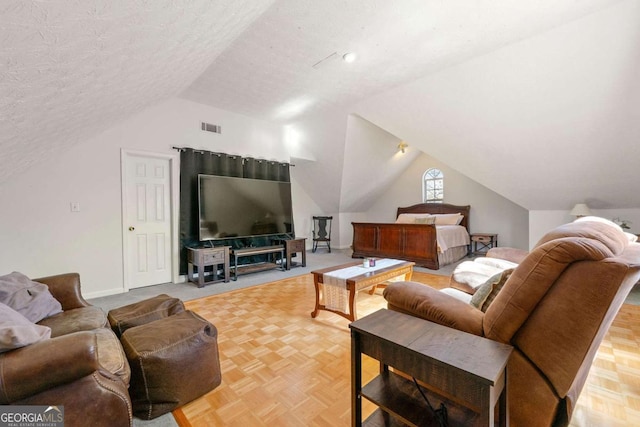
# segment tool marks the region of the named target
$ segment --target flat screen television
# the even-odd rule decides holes
[[[285,182],[199,174],[198,179],[199,213],[199,237],[200,241],[284,234],[293,234],[293,220],[291,190],[291,183]]]

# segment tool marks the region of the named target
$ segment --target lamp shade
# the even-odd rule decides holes
[[[591,212],[589,208],[586,204],[576,204],[571,211],[570,214],[571,215],[578,217],[586,216],[591,215]]]

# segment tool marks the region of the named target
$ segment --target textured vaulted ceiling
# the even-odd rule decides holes
[[[177,95],[193,82],[272,2],[268,0],[37,0],[2,0],[0,6],[0,183],[15,172],[27,169],[32,165],[97,133],[152,104]]]
[[[546,0],[514,3],[510,0],[464,0],[450,1],[402,0],[398,1],[378,0],[279,0],[234,41],[183,94],[187,98],[251,116],[284,121],[332,106],[349,104],[390,88],[517,41],[584,15],[612,2],[611,0],[556,1]],[[358,60],[350,65],[340,59],[347,52],[357,52]],[[320,65],[313,66],[327,57]]]
[[[400,138],[413,137],[427,131],[442,137],[421,146],[488,187],[511,194],[518,188],[506,185],[503,174],[489,175],[483,165],[469,161],[455,164],[457,154],[464,153],[478,127],[466,126],[466,135],[445,134],[446,123],[421,129],[414,124],[424,120],[417,99],[429,99],[431,87],[413,97],[410,84],[431,75],[447,80],[447,70],[522,42],[626,1],[618,0],[548,0],[517,2],[510,0],[401,0],[397,1],[379,0],[126,0],[4,1],[0,3],[0,183],[14,174],[105,129],[155,103],[176,96],[253,117],[285,124],[321,113],[359,104],[359,114]],[[540,166],[525,162],[531,147],[517,147],[505,139],[482,138],[487,150],[522,150],[518,166],[509,170],[511,181],[518,182],[518,170]],[[565,208],[539,201],[541,192],[531,187],[532,198],[518,193],[517,202],[528,208]],[[565,176],[561,170],[545,170],[536,180],[547,192]],[[402,113],[404,118],[393,119],[386,111],[384,94],[394,100],[411,98],[400,106],[387,102],[390,113]],[[447,113],[474,116],[474,110],[446,104]],[[516,104],[510,116],[515,128],[532,118],[518,114]],[[448,89],[464,104],[464,82]],[[342,54],[356,51],[360,59],[351,65],[341,61]],[[636,107],[637,94],[628,93],[628,108]],[[580,123],[581,117],[572,116],[572,123]],[[593,120],[592,111],[581,120]],[[404,123],[405,117],[413,117],[413,123]],[[574,90],[591,91],[588,85]],[[603,122],[609,108],[596,122]],[[553,74],[553,66],[542,70]],[[415,109],[405,109],[415,101]],[[469,106],[482,109],[482,103]]]

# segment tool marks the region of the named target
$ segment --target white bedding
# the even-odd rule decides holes
[[[458,225],[436,225],[436,236],[438,251],[440,253],[444,252],[450,248],[461,246],[466,246],[470,244],[470,237],[465,227]]]

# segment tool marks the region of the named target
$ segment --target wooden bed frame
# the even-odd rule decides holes
[[[374,223],[353,223],[354,233],[353,237],[352,258],[375,257],[401,259],[415,262],[417,265],[431,269],[439,269],[439,265],[436,236],[436,225],[416,224]],[[449,204],[433,203],[424,203],[406,207],[398,207],[397,216],[404,213],[420,213],[443,214],[460,213],[465,216],[461,224],[469,230],[469,218],[470,206],[458,206]]]

